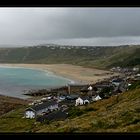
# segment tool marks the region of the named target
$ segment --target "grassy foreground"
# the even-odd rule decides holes
[[[53,132],[80,132],[78,133],[87,132],[136,132],[140,132],[140,88],[138,88],[131,91],[124,93],[121,94],[117,96],[112,96],[111,98],[102,100],[95,103],[90,104],[86,106],[80,106],[79,109],[75,109],[75,112],[73,116],[72,115],[67,119],[64,121],[57,121],[51,122],[44,124],[39,123],[34,120],[28,119],[23,118],[23,114],[26,107],[27,106],[17,107],[17,109],[11,111],[5,114],[0,117],[0,132],[39,132],[46,132],[44,133]],[[77,114],[76,112],[77,110],[78,112]]]

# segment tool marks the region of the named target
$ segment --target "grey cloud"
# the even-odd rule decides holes
[[[138,37],[140,36],[140,8],[0,8],[0,44],[7,43],[19,43],[24,44],[33,43],[50,42],[52,41],[57,42],[59,41],[63,43],[74,43],[78,42],[80,38],[89,44],[92,42],[94,44],[105,44],[103,43],[109,44],[106,40],[110,41],[110,45],[111,43],[116,38],[117,41],[129,43],[131,41],[132,42],[136,41],[134,38],[135,36]],[[113,39],[106,39],[111,37],[115,38]],[[127,39],[123,38],[126,37]]]

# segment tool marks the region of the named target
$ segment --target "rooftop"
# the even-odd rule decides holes
[[[55,101],[46,101],[48,102],[44,102],[41,104],[34,105],[26,109],[27,110],[31,109],[32,110],[37,111],[43,109],[52,105],[54,105],[58,103]]]

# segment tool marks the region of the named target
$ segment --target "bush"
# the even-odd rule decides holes
[[[129,90],[134,90],[132,89],[140,88],[140,81],[138,81],[134,83],[129,87]]]
[[[68,113],[68,117],[70,118],[74,118],[74,117],[82,115],[84,112],[85,111],[78,109],[80,108],[72,108]]]
[[[84,109],[85,112],[91,111],[95,111],[98,110],[92,107],[89,107]]]

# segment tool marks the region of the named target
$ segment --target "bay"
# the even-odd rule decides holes
[[[47,89],[51,88],[64,86],[74,81],[55,75],[51,72],[47,71],[43,71],[35,69],[22,68],[14,67],[0,67],[0,94],[3,95],[9,96],[26,99],[26,98],[30,98],[27,96],[22,94],[26,93],[24,92],[33,89],[41,89],[45,88]]]

